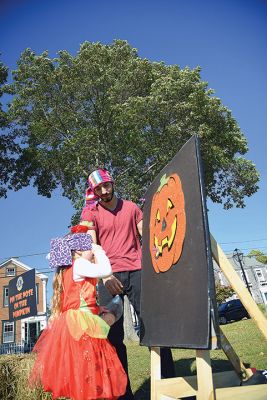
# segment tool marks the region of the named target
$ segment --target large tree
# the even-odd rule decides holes
[[[109,45],[85,42],[75,56],[61,50],[55,59],[49,58],[47,52],[37,56],[30,48],[25,50],[18,61],[17,68],[13,73],[13,80],[6,90],[13,95],[9,110],[10,135],[16,135],[21,150],[8,184],[15,190],[31,184],[37,188],[39,194],[49,197],[56,187],[62,186],[63,195],[69,198],[78,209],[84,191],[88,172],[103,165],[110,170],[116,179],[120,195],[136,200],[143,196],[145,189],[156,175],[195,132],[201,137],[201,149],[205,167],[207,195],[215,202],[223,203],[225,208],[244,207],[244,198],[256,192],[259,176],[253,163],[242,156],[248,151],[246,140],[230,112],[200,78],[200,68],[191,69],[187,68],[181,69],[176,65],[171,66],[141,58],[127,42],[118,40]]]
[[[6,197],[6,193],[8,185],[9,180],[15,169],[15,159],[17,154],[19,154],[19,147],[15,143],[15,137],[13,132],[8,132],[8,121],[7,114],[3,108],[2,102],[0,102],[0,160],[0,197]],[[4,87],[7,80],[8,74],[8,70],[6,66],[0,61],[0,100],[3,95],[4,91]]]

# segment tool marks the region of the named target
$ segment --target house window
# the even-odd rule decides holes
[[[7,267],[6,270],[6,276],[15,276],[15,268],[13,267]]]
[[[3,322],[3,343],[9,343],[14,342],[14,322]]]
[[[9,305],[9,288],[6,286],[4,286],[3,289],[3,305],[4,307],[8,307]]]
[[[262,284],[266,283],[266,279],[265,279],[261,270],[260,269],[256,269],[258,270],[255,270],[256,276],[259,283]]]

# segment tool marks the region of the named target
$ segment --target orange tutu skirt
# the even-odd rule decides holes
[[[66,397],[74,400],[115,399],[124,394],[126,390],[127,378],[119,360],[116,351],[106,338],[102,338],[89,336],[85,327],[88,323],[84,319],[85,314],[81,311],[77,310],[68,310],[55,319],[43,332],[33,350],[37,355],[35,363],[29,379],[31,387],[42,386],[44,391],[51,392],[54,399],[61,397]],[[75,325],[72,325],[71,321],[75,321]]]

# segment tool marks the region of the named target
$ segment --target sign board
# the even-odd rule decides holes
[[[215,294],[215,289],[208,223],[204,190],[204,181],[201,163],[198,138],[194,135],[159,174],[152,183],[145,196],[142,243],[143,261],[141,301],[141,345],[157,347],[175,347],[201,349],[216,348],[218,344],[219,332]]]
[[[37,315],[36,295],[35,274],[35,269],[32,269],[17,277],[9,281],[9,321],[17,320],[30,317],[31,316]]]

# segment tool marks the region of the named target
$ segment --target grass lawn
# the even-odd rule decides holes
[[[221,327],[224,333],[241,360],[246,366],[254,367],[258,369],[267,369],[267,342],[256,325],[253,320],[244,320],[228,324]],[[128,352],[129,372],[133,391],[137,400],[148,400],[150,396],[150,353],[146,347],[142,347],[133,342],[126,343]],[[195,374],[195,351],[191,350],[177,349],[172,350],[175,363],[176,376],[186,376]],[[214,372],[224,371],[233,369],[231,364],[228,360],[223,351],[219,350],[211,351],[212,368]]]
[[[23,400],[51,400],[51,395],[43,392],[41,389],[34,392],[29,389],[28,380],[28,376],[34,362],[34,358],[32,354],[24,354],[20,355],[4,355],[0,356],[0,399],[6,400],[10,399]],[[257,327],[253,320],[245,320],[229,324],[222,327],[224,333],[245,365],[261,369],[267,369],[267,342]],[[139,346],[135,341],[127,343],[128,352],[129,370],[132,386],[136,400],[149,400],[150,396],[150,354],[147,348]],[[195,350],[172,349],[173,357],[175,361],[176,375],[179,376],[195,375]],[[218,350],[216,351],[211,351],[212,367],[214,372],[231,370],[232,366],[222,351]]]

